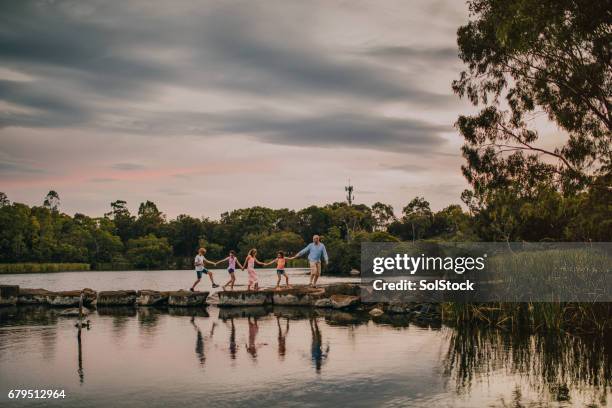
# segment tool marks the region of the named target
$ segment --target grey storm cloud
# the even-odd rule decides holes
[[[0,10],[0,59],[5,67],[30,75],[32,80],[0,80],[0,99],[27,110],[0,111],[0,127],[77,127],[161,135],[181,133],[218,136],[226,133],[247,135],[267,143],[302,146],[343,146],[395,151],[443,144],[443,139],[437,134],[450,129],[418,120],[392,118],[371,113],[360,114],[364,105],[376,106],[385,102],[405,102],[424,108],[450,105],[454,100],[453,95],[430,92],[389,64],[375,63],[376,58],[401,57],[450,61],[457,50],[449,48],[427,50],[398,45],[372,47],[363,52],[368,58],[357,58],[354,52],[314,41],[307,25],[299,23],[305,6],[284,7],[284,2],[251,8],[251,3],[195,3],[194,12],[174,13],[172,7],[185,6],[190,2],[160,3],[146,7],[149,2],[60,2],[37,1],[1,2]],[[276,105],[290,105],[299,110],[307,106],[308,115],[282,114],[270,108],[256,112],[146,112],[133,106],[149,100],[165,85],[204,92],[219,92],[244,104],[261,101]],[[342,100],[343,110],[317,109],[320,97]],[[132,170],[119,163],[115,169]],[[279,16],[279,10],[286,10],[286,15]]]
[[[458,49],[455,47],[434,47],[422,48],[407,46],[380,46],[378,47],[372,47],[365,50],[361,54],[374,57],[401,58],[418,58],[425,62],[430,64],[445,63],[454,63],[458,62]]]
[[[425,166],[414,164],[406,163],[397,165],[384,163],[379,166],[385,169],[391,170],[402,171],[410,173],[414,173],[421,172],[428,170],[429,168]]]
[[[445,139],[439,134],[452,131],[451,125],[434,125],[421,120],[402,118],[384,117],[363,112],[338,112],[307,116],[278,111],[241,111],[214,113],[182,112],[159,112],[152,114],[148,113],[143,117],[135,114],[118,122],[111,130],[159,136],[171,136],[184,134],[207,135],[214,137],[226,135],[242,135],[252,137],[267,143],[292,146],[313,147],[340,147],[363,148],[381,151],[396,151],[430,150],[446,143]],[[131,164],[113,165],[115,169],[130,170],[134,169]]]
[[[141,170],[146,168],[145,166],[140,164],[134,163],[117,163],[111,166],[111,167],[116,170],[130,171]]]
[[[0,151],[0,175],[7,174],[29,173],[30,174],[45,173],[44,170],[33,166],[29,163],[23,161],[17,160],[11,158],[6,154]]]
[[[314,117],[300,118],[278,115],[259,116],[241,113],[229,120],[222,121],[222,130],[234,133],[246,133],[255,134],[265,141],[278,144],[315,147],[320,146],[348,146],[360,148],[368,148],[386,151],[400,151],[416,149],[427,149],[446,143],[438,133],[450,130],[450,127],[432,125],[422,121],[410,119],[389,118],[363,114],[348,113]]]

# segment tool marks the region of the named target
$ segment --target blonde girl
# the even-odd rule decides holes
[[[242,270],[244,270],[244,266],[246,266],[248,274],[248,289],[246,290],[251,290],[251,287],[253,287],[253,290],[258,290],[259,286],[258,285],[258,281],[257,274],[255,268],[255,264],[264,265],[264,263],[260,261],[256,258],[257,251],[254,247],[253,249],[249,250],[248,254],[244,262]]]

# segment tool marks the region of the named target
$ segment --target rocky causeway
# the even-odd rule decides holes
[[[203,308],[210,304],[226,309],[249,307],[277,306],[286,307],[294,306],[346,310],[358,310],[369,312],[371,316],[381,316],[387,314],[396,314],[409,315],[417,319],[429,319],[438,320],[440,316],[440,307],[436,304],[402,303],[366,303],[361,301],[361,287],[355,283],[336,283],[319,286],[315,288],[307,286],[297,286],[290,288],[264,288],[257,291],[242,290],[220,291],[210,296],[208,291],[162,291],[146,289],[138,290],[97,291],[88,288],[77,290],[55,292],[40,288],[21,288],[16,285],[0,285],[0,306],[39,305],[62,308],[70,308],[79,307],[82,295],[83,306],[92,309],[123,307],[133,308],[140,307]]]

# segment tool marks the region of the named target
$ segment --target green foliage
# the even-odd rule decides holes
[[[168,242],[167,238],[159,238],[152,234],[150,234],[143,237],[132,239],[128,241],[127,248],[126,257],[135,267],[148,269],[169,267],[168,266],[172,253],[172,248]]]
[[[281,231],[270,234],[260,233],[254,233],[244,236],[239,246],[239,254],[241,258],[245,258],[250,248],[256,248],[258,251],[258,258],[262,260],[270,260],[276,257],[278,251],[284,251],[287,256],[296,253],[304,247],[305,243],[301,236],[294,232],[286,231]]]
[[[468,67],[453,84],[454,91],[461,96],[467,96],[474,105],[484,107],[476,116],[460,116],[457,125],[466,142],[462,150],[468,162],[463,171],[478,197],[494,190],[516,184],[528,192],[546,183],[569,193],[596,186],[604,187],[598,178],[612,172],[612,117],[610,113],[612,94],[612,78],[610,71],[612,32],[610,28],[610,1],[570,0],[470,0],[471,21],[457,30],[460,56]],[[570,137],[551,149],[538,142],[541,136],[533,126],[533,117],[542,112]]]
[[[330,261],[326,268],[326,272],[334,274],[347,274],[353,269],[361,269],[361,242],[399,242],[398,238],[386,232],[381,231],[373,232],[369,232],[361,231],[353,235],[349,241],[342,238],[339,228],[334,227],[322,238],[330,255]]]
[[[480,201],[473,194],[464,194],[464,199],[474,214],[473,223],[475,232],[484,241],[583,241],[606,242],[612,240],[612,192],[595,188],[570,196],[565,196],[551,187],[543,186],[528,196],[523,195],[513,189],[497,190],[489,193],[485,202]]]
[[[373,218],[375,222],[375,230],[386,230],[390,223],[396,220],[393,210],[393,206],[379,202],[377,202],[372,205],[371,209]]]
[[[482,109],[477,115],[459,117],[456,125],[464,138],[463,154],[467,162],[461,170],[473,189],[464,191],[462,198],[474,216],[474,228],[480,239],[492,241],[538,241],[542,240],[609,241],[612,237],[612,120],[610,110],[612,103],[612,76],[610,72],[612,33],[610,22],[610,1],[568,0],[472,0],[468,2],[471,12],[470,21],[458,30],[460,57],[468,67],[453,84],[454,91]],[[559,135],[541,135],[534,126],[534,117],[543,112],[560,131]]]
[[[394,241],[399,238],[412,240],[411,229],[412,220],[424,216],[430,221],[418,226],[418,239],[425,238],[457,239],[470,237],[471,219],[457,206],[451,206],[437,213],[431,211],[427,202],[421,198],[414,199],[406,208],[411,208],[400,221],[396,219],[391,206],[379,202],[371,207],[361,204],[333,203],[322,207],[311,206],[299,211],[254,207],[223,213],[219,221],[182,215],[168,221],[153,202],[147,201],[139,205],[138,217],[132,216],[124,200],[111,202],[111,210],[102,217],[93,218],[77,213],[72,217],[47,207],[31,207],[18,203],[11,203],[3,193],[0,208],[0,263],[31,262],[81,262],[91,264],[93,269],[162,268],[166,267],[189,268],[193,267],[193,258],[199,247],[207,248],[207,258],[214,261],[226,257],[230,250],[236,250],[242,259],[250,248],[258,248],[260,259],[269,260],[276,256],[277,251],[282,250],[289,256],[297,252],[310,242],[315,234],[321,235],[330,252],[331,262],[327,269],[327,273],[347,273],[353,268],[359,268],[359,244],[366,240]],[[290,265],[306,266],[305,260],[293,260]]]

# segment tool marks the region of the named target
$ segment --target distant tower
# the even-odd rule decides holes
[[[345,191],[347,192],[347,201],[349,206],[352,206],[352,204],[354,200],[354,196],[353,191],[354,189],[350,182],[350,180],[349,178],[348,184],[349,185],[345,187]]]

